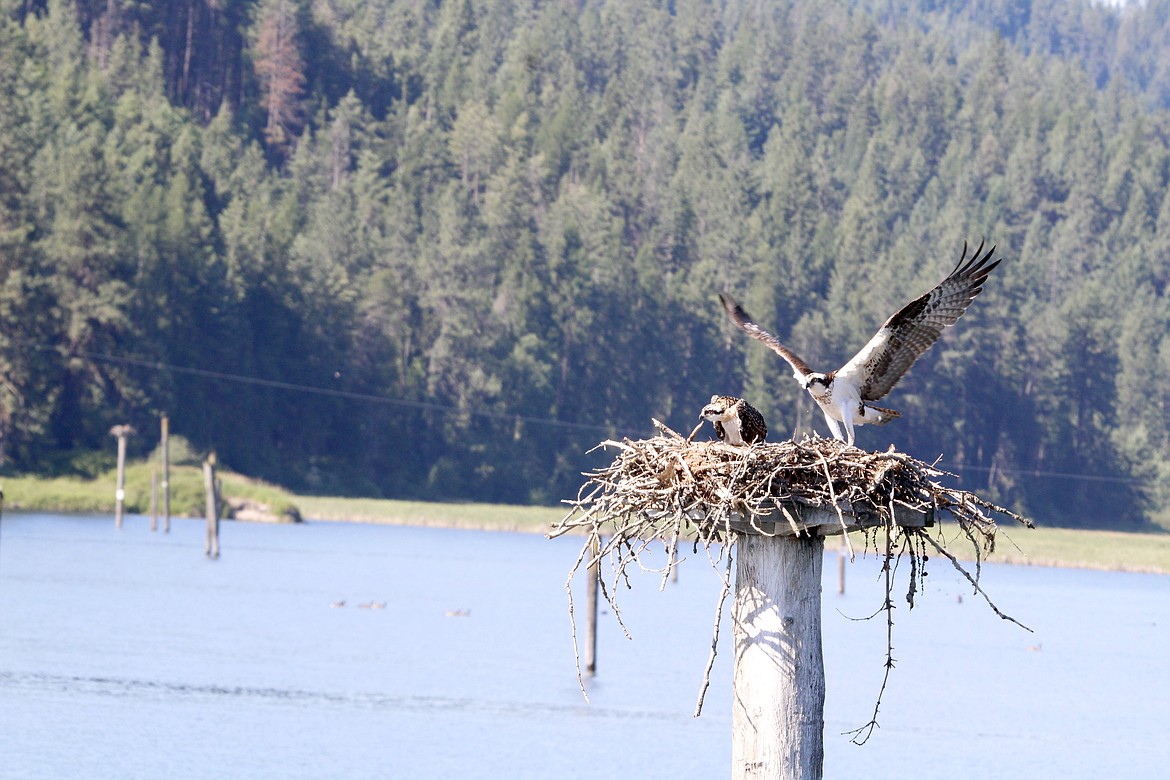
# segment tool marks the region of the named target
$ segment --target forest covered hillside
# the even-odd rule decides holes
[[[888,427],[859,429],[859,447],[897,447],[956,472],[965,486],[1050,524],[1134,528],[1170,519],[1170,0],[1116,6],[1070,0],[784,2],[596,0],[0,0],[0,454],[5,469],[48,472],[112,445],[111,425],[132,422],[139,455],[157,445],[158,418],[235,469],[299,490],[395,497],[546,503],[573,496],[602,438],[650,435],[652,417],[688,433],[712,393],[743,394],[766,415],[774,438],[826,428],[783,362],[729,326],[715,296],[726,289],[814,367],[841,365],[898,306],[936,284],[957,262],[965,241],[994,243],[1004,260],[968,313],[882,402],[904,414]]]

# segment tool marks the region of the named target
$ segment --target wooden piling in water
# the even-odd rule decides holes
[[[170,533],[170,504],[169,481],[169,419],[165,414],[161,419],[161,436],[160,449],[162,476],[161,487],[163,498],[164,533]]]
[[[599,597],[600,562],[598,558],[601,546],[599,537],[595,542],[591,554],[593,559],[587,570],[587,609],[585,651],[585,670],[588,675],[592,676],[596,674]]]
[[[844,595],[845,591],[847,544],[846,534],[842,534],[840,540],[838,552],[838,595]]]
[[[127,437],[133,433],[133,427],[127,424],[114,426],[109,433],[117,438],[117,463],[115,499],[115,525],[117,529],[121,529],[123,522],[123,515],[125,492],[125,469],[126,443]]]
[[[215,471],[215,454],[211,453],[205,460],[203,464],[205,495],[205,512],[207,524],[207,529],[205,545],[205,554],[210,558],[215,559],[219,558],[219,511],[218,490]]]
[[[150,529],[153,532],[157,531],[158,525],[158,501],[157,470],[152,467],[151,472],[151,489],[150,510],[151,514]]]

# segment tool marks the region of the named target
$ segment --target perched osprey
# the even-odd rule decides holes
[[[819,405],[835,438],[853,445],[855,424],[885,424],[901,414],[871,405],[887,394],[920,356],[934,343],[944,329],[957,321],[980,291],[989,274],[1001,261],[989,262],[995,250],[994,246],[984,254],[982,243],[968,261],[966,243],[956,268],[931,291],[909,303],[888,319],[868,343],[840,369],[826,373],[815,372],[775,337],[758,326],[736,301],[724,293],[718,297],[734,324],[750,336],[764,343],[788,362],[795,377]],[[843,438],[838,422],[844,423],[845,433]]]
[[[709,403],[704,407],[699,416],[713,423],[719,440],[733,445],[740,446],[764,441],[767,434],[767,426],[761,413],[744,400],[737,397],[713,395]]]

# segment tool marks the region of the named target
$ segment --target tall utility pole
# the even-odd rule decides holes
[[[825,685],[821,635],[821,578],[825,538],[819,536],[743,535],[739,541],[734,611],[735,661],[733,679],[733,779],[772,777],[777,780],[820,780],[823,776],[823,741]]]

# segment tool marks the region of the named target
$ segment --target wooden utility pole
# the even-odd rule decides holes
[[[732,776],[734,780],[821,780],[823,776],[823,711],[826,692],[822,651],[821,596],[825,537],[862,527],[852,514],[791,503],[776,511],[772,520],[732,521],[730,527],[739,533],[733,617],[734,644],[732,746]],[[933,514],[898,509],[895,522],[902,527],[922,527],[933,523]]]
[[[218,490],[215,471],[216,457],[212,452],[203,463],[205,494],[206,492],[205,510],[207,525],[207,531],[205,545],[205,554],[210,558],[215,559],[219,558],[219,511]]]
[[[161,436],[160,449],[162,473],[161,487],[163,495],[164,519],[163,529],[166,534],[170,532],[170,514],[169,471],[169,418],[165,415],[161,418]]]
[[[115,525],[119,530],[122,526],[125,492],[124,488],[126,445],[126,438],[134,432],[133,426],[127,424],[114,426],[109,433],[117,438],[117,469],[115,499]]]
[[[824,546],[823,537],[745,535],[739,539],[733,622],[735,639],[733,690],[732,778],[768,778],[772,780],[820,780],[823,776],[823,716],[825,685],[821,638],[821,580]]]

